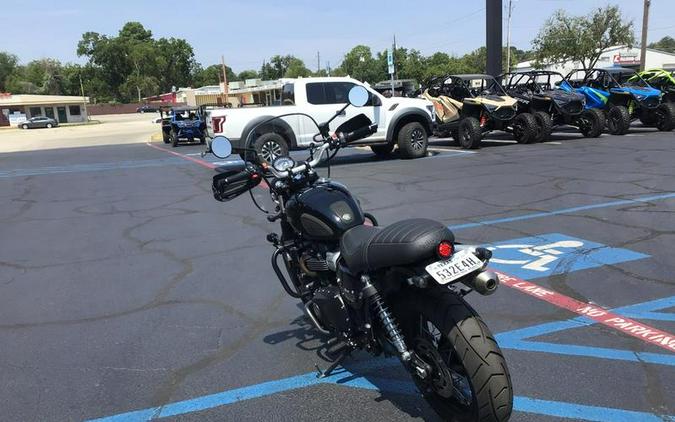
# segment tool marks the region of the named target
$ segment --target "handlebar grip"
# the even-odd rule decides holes
[[[228,177],[225,179],[225,183],[229,184],[247,180],[250,178],[252,173],[247,170],[243,170],[243,171]]]
[[[351,132],[346,133],[342,133],[339,135],[340,139],[343,143],[349,143],[366,137],[376,132],[378,127],[376,123],[368,126],[360,128]]]

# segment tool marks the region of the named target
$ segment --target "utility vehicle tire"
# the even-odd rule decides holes
[[[623,135],[627,133],[629,129],[630,125],[630,115],[627,108],[624,106],[611,106],[608,113],[607,120],[607,126],[610,133],[614,135]]]
[[[646,127],[653,127],[656,125],[658,117],[653,113],[644,112],[640,113],[639,118],[640,122]]]
[[[553,121],[551,115],[545,112],[539,111],[532,114],[537,124],[538,128],[537,136],[535,138],[535,142],[542,142],[546,140],[550,137],[552,131],[553,125]]]
[[[606,124],[606,119],[605,115],[601,110],[597,109],[588,109],[583,112],[581,118],[585,120],[585,123],[580,121],[579,129],[583,136],[589,138],[596,138],[601,135]]]
[[[162,137],[163,141],[165,144],[169,144],[171,142],[170,137],[168,131],[164,131],[163,129],[162,133]]]
[[[513,136],[516,141],[521,144],[529,144],[535,142],[537,137],[538,127],[537,122],[532,114],[528,113],[522,113],[515,117],[513,124]]]
[[[269,132],[261,135],[251,144],[257,153],[257,155],[251,152],[246,153],[246,161],[254,161],[260,164],[265,163],[271,164],[278,156],[287,156],[289,152],[289,147],[287,142],[280,134],[273,132]]]
[[[203,136],[199,137],[199,140],[200,144],[205,144],[206,140],[205,136],[201,135]]]
[[[376,156],[381,158],[385,158],[390,156],[394,148],[394,144],[388,144],[384,145],[371,145],[370,147],[372,151]]]
[[[653,113],[657,116],[656,127],[661,131],[672,131],[675,127],[675,104],[671,103],[663,103],[659,105],[655,113]]]
[[[471,117],[466,117],[460,121],[458,132],[458,140],[461,147],[465,149],[476,149],[480,147],[482,139],[482,131],[478,119]]]
[[[461,298],[448,290],[430,290],[408,292],[394,299],[394,310],[402,330],[407,347],[413,350],[426,363],[431,367],[431,374],[424,379],[413,373],[413,380],[427,401],[443,420],[458,422],[504,422],[509,420],[513,406],[513,389],[509,372],[501,350],[489,329],[478,314]]]
[[[405,125],[398,131],[397,142],[402,158],[411,159],[423,157],[427,155],[428,140],[428,136],[423,125],[418,122],[410,122]]]
[[[450,135],[452,139],[451,145],[459,145],[459,136],[458,129],[453,129],[452,131],[451,129]]]
[[[170,137],[171,143],[174,148],[178,146],[179,140],[179,139],[176,132],[172,129],[170,131]]]

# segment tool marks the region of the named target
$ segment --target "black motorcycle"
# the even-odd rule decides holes
[[[403,220],[382,228],[372,215],[365,213],[346,187],[316,174],[319,164],[330,160],[341,147],[374,133],[377,128],[365,115],[359,114],[340,125],[331,137],[329,124],[349,106],[361,107],[367,103],[370,94],[365,88],[356,86],[349,93],[349,102],[328,122],[319,125],[309,116],[298,113],[283,115],[262,122],[250,131],[244,144],[249,146],[258,134],[255,128],[272,126],[275,121],[300,117],[315,124],[317,131],[307,161],[297,162],[289,156],[278,157],[270,164],[256,159],[246,162],[243,170],[222,170],[213,177],[213,195],[218,201],[228,201],[264,183],[275,208],[267,211],[251,196],[270,222],[280,221],[281,234],[271,233],[266,238],[276,248],[270,263],[288,295],[302,301],[307,317],[318,331],[330,337],[327,345],[337,358],[319,377],[328,376],[353,350],[362,349],[374,355],[396,356],[410,373],[421,393],[440,416],[451,421],[507,421],[512,411],[513,395],[509,372],[501,350],[487,326],[463,298],[472,290],[487,296],[498,288],[498,276],[486,268],[492,252],[485,248],[459,244],[450,230],[442,223],[422,218]],[[215,137],[207,150],[221,159],[233,153],[228,138]]]

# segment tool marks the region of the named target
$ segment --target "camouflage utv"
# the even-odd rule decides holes
[[[494,130],[499,130],[512,133],[516,141],[523,144],[532,143],[537,139],[538,126],[532,114],[528,113],[517,114],[517,100],[508,96],[498,82],[491,75],[475,74],[466,74],[462,75],[448,75],[432,79],[426,85],[421,96],[433,102],[437,116],[436,123],[436,131],[441,135],[451,134],[455,141],[459,143],[464,149],[478,149],[484,136]]]

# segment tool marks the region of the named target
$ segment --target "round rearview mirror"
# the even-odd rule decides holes
[[[356,107],[361,107],[365,105],[368,101],[369,97],[369,93],[364,87],[356,85],[350,89],[348,96],[350,104]]]
[[[232,152],[232,146],[228,138],[221,136],[216,136],[211,142],[211,152],[217,157],[222,159],[226,158],[230,156]]]

